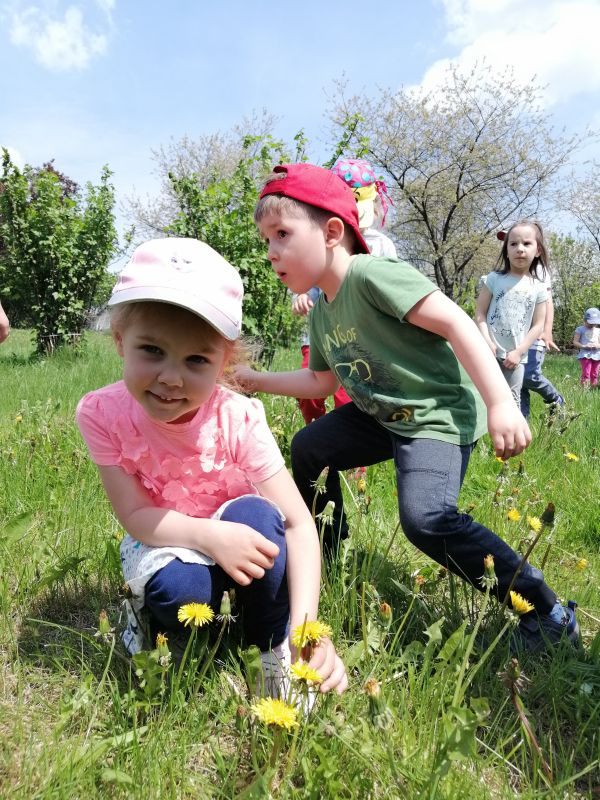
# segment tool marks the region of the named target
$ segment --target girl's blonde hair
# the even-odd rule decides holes
[[[225,354],[224,369],[219,383],[235,390],[239,390],[239,386],[231,374],[232,370],[237,366],[250,363],[251,353],[249,344],[241,337],[233,341],[226,338],[204,319],[189,310],[173,304],[156,301],[138,301],[118,305],[111,308],[110,313],[110,325],[113,336],[117,333],[123,333],[132,323],[141,318],[150,318],[166,311],[188,323],[197,326],[199,338],[208,343],[219,342],[223,347]]]

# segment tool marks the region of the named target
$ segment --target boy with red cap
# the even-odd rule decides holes
[[[540,650],[565,635],[576,643],[579,631],[572,606],[563,607],[538,570],[527,563],[494,533],[457,509],[456,502],[474,444],[487,428],[498,456],[504,458],[521,453],[532,437],[491,352],[471,319],[422,274],[405,262],[371,255],[360,230],[356,203],[351,188],[330,171],[308,164],[278,165],[266,181],[254,218],[268,246],[268,257],[277,275],[290,290],[299,294],[316,285],[323,291],[310,316],[311,351],[309,369],[277,373],[238,368],[236,377],[250,390],[299,397],[329,396],[341,383],[353,400],[298,431],[292,442],[293,475],[306,504],[320,513],[329,499],[335,502],[329,545],[347,534],[338,471],[395,458],[400,518],[404,533],[419,549],[479,589],[484,557],[491,553],[495,562],[498,598],[503,598],[511,586],[531,603],[536,610],[520,618],[518,642],[529,650]],[[324,492],[316,491],[315,485],[325,466],[329,468]]]

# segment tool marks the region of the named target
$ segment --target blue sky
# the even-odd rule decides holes
[[[353,90],[377,92],[377,88],[435,84],[449,60],[466,66],[483,57],[496,69],[512,66],[518,79],[546,84],[545,102],[557,125],[581,132],[588,125],[600,130],[600,0],[425,0],[370,3],[306,0],[296,3],[229,0],[216,4],[193,0],[130,2],[123,0],[0,0],[0,144],[9,147],[16,162],[38,165],[54,157],[56,166],[80,183],[97,180],[104,162],[112,168],[119,199],[129,194],[147,195],[158,190],[150,150],[186,135],[191,137],[228,129],[254,110],[265,109],[280,119],[276,134],[287,139],[303,127],[311,141],[310,155],[321,156],[334,80],[345,76]],[[586,155],[600,158],[600,150],[589,149]]]

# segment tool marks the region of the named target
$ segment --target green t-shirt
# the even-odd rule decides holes
[[[480,396],[446,340],[438,335],[408,323],[404,317],[417,302],[438,288],[408,263],[387,258],[360,255],[353,258],[346,276],[335,297],[329,304],[322,294],[310,314],[310,368],[316,371],[332,370],[357,406],[394,432],[407,437],[436,439],[459,444],[473,443],[487,430],[485,408]]]

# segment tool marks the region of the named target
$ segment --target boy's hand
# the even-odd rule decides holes
[[[306,316],[314,305],[312,301],[307,293],[303,293],[296,296],[293,301],[292,306],[292,312],[297,315]]]
[[[256,384],[257,371],[248,366],[238,365],[231,369],[230,374],[238,385],[239,384],[246,392],[254,392],[258,391]]]
[[[238,584],[242,586],[248,586],[253,580],[262,578],[267,570],[273,567],[275,557],[279,554],[279,548],[273,543],[249,526],[240,523],[220,521],[219,526],[219,533],[211,544],[209,555],[213,558],[218,565]]]
[[[528,446],[532,438],[527,422],[516,405],[513,398],[488,406],[487,416],[489,433],[492,439],[496,455],[505,459],[519,454]]]
[[[338,655],[332,642],[325,637],[315,649],[308,665],[317,671],[324,680],[320,685],[320,691],[324,693],[334,690],[340,695],[345,691],[348,686],[348,680],[344,664]]]

